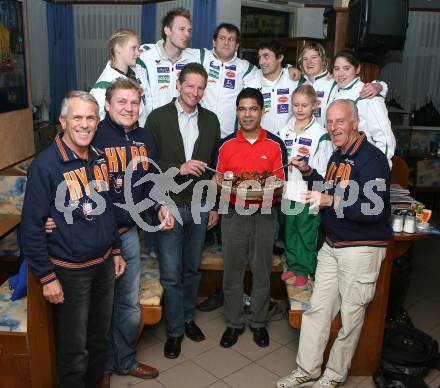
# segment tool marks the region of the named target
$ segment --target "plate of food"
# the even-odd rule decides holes
[[[281,195],[284,182],[275,176],[271,175],[267,172],[260,173],[254,172],[242,172],[241,174],[235,175],[225,173],[223,176],[217,176],[216,183],[222,191],[230,192],[240,198],[246,200],[264,200],[262,199],[272,200],[273,196],[277,197]]]

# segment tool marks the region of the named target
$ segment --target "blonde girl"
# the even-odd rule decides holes
[[[105,93],[108,86],[115,79],[121,77],[126,77],[135,80],[144,90],[144,94],[142,95],[141,108],[139,119],[139,125],[143,127],[145,123],[147,112],[145,104],[145,90],[147,86],[147,82],[144,78],[144,72],[140,71],[140,67],[137,63],[139,55],[139,47],[140,41],[136,31],[129,29],[122,28],[114,31],[111,35],[108,42],[108,53],[109,59],[103,71],[94,86],[90,92],[97,99],[100,109],[100,115],[101,121],[105,116]]]
[[[301,287],[306,285],[310,277],[314,275],[316,267],[317,245],[318,230],[320,222],[320,216],[309,211],[309,205],[304,204],[300,194],[307,190],[307,185],[298,169],[291,167],[289,171],[288,180],[283,199],[288,201],[289,209],[285,218],[285,250],[288,270],[282,274],[282,279],[295,286]],[[283,141],[287,149],[289,159],[296,158],[302,158],[321,175],[325,175],[327,163],[333,151],[332,143],[328,134],[315,118],[313,113],[318,105],[318,96],[311,85],[301,85],[293,92],[291,100],[293,116],[286,125],[278,134]]]

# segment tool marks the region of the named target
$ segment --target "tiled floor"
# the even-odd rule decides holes
[[[298,343],[298,332],[290,327],[286,320],[269,322],[269,331],[271,338],[270,347],[260,348],[254,344],[250,330],[246,330],[235,346],[230,349],[222,349],[218,343],[224,328],[222,309],[207,313],[197,313],[195,319],[207,337],[203,342],[195,343],[185,338],[182,344],[182,354],[176,361],[163,357],[163,343],[165,339],[165,331],[163,323],[145,330],[138,346],[138,360],[159,368],[160,374],[157,379],[145,381],[131,377],[113,375],[111,382],[111,388],[133,387],[140,388],[200,388],[204,387],[219,388],[273,388],[277,380],[291,371],[295,366],[295,360]],[[440,237],[431,237],[430,239],[416,243],[412,278],[405,306],[416,327],[427,332],[440,342],[440,282],[438,281],[440,272],[440,260],[438,254],[440,243]],[[375,388],[371,377],[350,377],[343,387]],[[424,379],[429,387],[440,387],[440,371],[434,370]]]

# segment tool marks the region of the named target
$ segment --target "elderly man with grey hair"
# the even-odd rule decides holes
[[[120,254],[121,241],[119,237],[112,201],[109,191],[107,157],[90,145],[95,134],[99,119],[97,102],[88,92],[73,91],[63,100],[60,118],[63,133],[58,134],[52,146],[40,153],[30,167],[22,214],[20,233],[21,249],[33,272],[40,280],[44,297],[53,304],[57,322],[57,366],[58,386],[75,388],[100,386],[103,377],[112,310],[115,279],[124,273],[125,263]],[[58,226],[53,233],[46,234],[44,224],[48,217],[52,217]]]
[[[325,242],[318,254],[314,290],[310,301],[311,307],[303,315],[297,361],[298,368],[277,382],[277,388],[286,388],[310,386],[317,388],[330,387],[335,388],[345,381],[360,335],[367,306],[374,296],[376,283],[391,231],[389,223],[390,213],[389,190],[390,171],[386,156],[377,148],[367,141],[365,133],[358,131],[359,119],[356,106],[351,100],[337,100],[329,105],[326,115],[327,129],[336,148],[328,163],[325,179],[303,161],[298,159],[293,162],[313,189],[304,193],[305,201],[323,209],[322,221],[326,237]],[[339,311],[341,315],[342,326],[332,347],[324,373],[320,375],[324,351],[329,337],[331,322]]]

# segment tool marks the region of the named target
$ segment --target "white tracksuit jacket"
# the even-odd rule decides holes
[[[264,77],[260,69],[255,72],[254,77],[250,80],[245,82],[245,87],[252,87],[261,90],[264,100],[265,113],[262,118],[261,126],[268,131],[276,135],[286,124],[289,119],[292,115],[291,104],[291,95],[298,85],[298,81],[291,80],[287,69],[282,69],[278,78],[274,81],[270,81]]]
[[[202,49],[192,49],[193,52],[198,52],[200,62],[206,70],[208,74],[208,80],[203,99],[200,101],[202,106],[216,113],[220,123],[221,129],[221,139],[234,132],[236,119],[236,97],[243,88],[245,81],[252,78],[257,69],[254,65],[245,60],[239,58],[235,55],[230,61],[223,63],[217,56],[214,50]]]
[[[199,58],[193,54],[193,50],[183,50],[179,59],[174,64],[169,60],[163,48],[164,40],[160,40],[155,44],[145,44],[141,46],[141,53],[138,62],[142,68],[149,86],[146,96],[147,114],[149,114],[152,110],[160,107],[170,102],[173,98],[178,96],[178,91],[176,87],[176,82],[182,68],[187,64],[191,62],[195,62],[199,63]]]
[[[325,176],[328,162],[333,152],[333,146],[329,134],[319,123],[314,117],[306,126],[303,133],[295,134],[294,127],[296,119],[293,115],[287,123],[277,134],[284,143],[286,147],[289,159],[293,157],[304,157],[304,160],[322,176]],[[284,198],[298,202],[303,202],[301,199],[301,193],[307,190],[307,183],[303,180],[302,175],[299,170],[294,167],[289,171],[287,184],[284,193]]]
[[[90,92],[94,96],[97,101],[99,105],[99,113],[101,121],[104,118],[106,113],[105,108],[105,96],[106,90],[110,83],[116,79],[120,77],[127,78],[126,76],[112,68],[109,60],[106,66]],[[144,77],[144,72],[141,70],[139,65],[136,65],[135,68],[132,68],[136,75],[137,81],[142,88],[144,88],[144,92],[142,96],[141,101],[139,120],[139,126],[143,127],[146,121],[147,113],[146,104],[146,90],[148,86]]]
[[[350,99],[356,103],[359,113],[360,120],[359,131],[365,131],[368,141],[381,150],[387,157],[391,168],[391,159],[394,154],[396,142],[392,129],[384,99],[381,95],[370,99],[360,99],[359,93],[364,84],[359,78],[356,78],[344,88],[340,89],[336,86],[330,94],[328,103],[340,99]]]

